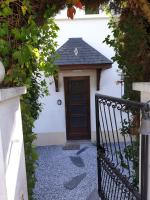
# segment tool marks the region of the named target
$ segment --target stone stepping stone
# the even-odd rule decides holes
[[[66,143],[68,144],[64,144],[66,145],[61,149],[66,150],[80,150],[80,145],[78,144],[74,144],[70,143],[72,144]]]
[[[64,183],[64,187],[69,190],[71,190],[75,189],[86,176],[86,173],[84,173],[82,174],[74,177],[69,181]]]
[[[100,197],[99,197],[97,189],[94,189],[91,193],[87,198],[86,200],[100,200]]]
[[[83,168],[84,166],[85,168],[85,166],[84,162],[82,158],[78,156],[70,156],[70,158],[72,162],[75,166]]]
[[[79,155],[83,152],[89,148],[90,147],[84,147],[75,154]]]

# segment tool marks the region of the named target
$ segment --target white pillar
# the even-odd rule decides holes
[[[3,150],[2,141],[1,134],[1,130],[0,132],[0,199],[2,200],[6,199],[4,200],[7,200],[7,191],[6,186],[5,171],[4,161]]]
[[[141,101],[142,102],[148,102],[150,99],[150,82],[140,82],[138,83],[133,83],[133,90],[140,91]],[[148,190],[147,195],[147,200],[149,200],[150,198],[150,138],[149,136],[148,143],[148,185],[147,192]]]
[[[27,185],[26,175],[25,160],[24,150],[23,137],[22,124],[20,104],[20,96],[26,93],[26,89],[23,87],[19,87],[14,88],[0,89],[0,200],[22,200],[20,199],[28,200]]]

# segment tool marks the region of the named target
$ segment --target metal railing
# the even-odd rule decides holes
[[[104,200],[144,200],[139,192],[139,138],[140,118],[140,114],[141,110],[146,110],[147,104],[135,102],[131,101],[108,96],[97,94],[96,95],[95,101],[96,105],[96,112],[97,146],[97,153],[98,175],[98,189],[100,197]],[[142,173],[141,177],[142,181],[145,179]],[[144,137],[143,143],[147,141]],[[145,190],[145,183],[142,188]],[[146,149],[141,152],[146,152]]]

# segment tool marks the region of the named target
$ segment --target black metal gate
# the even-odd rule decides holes
[[[139,186],[145,188],[145,194],[147,189],[139,179],[139,136],[140,111],[146,108],[147,104],[130,101],[102,95],[96,94],[96,117],[97,139],[97,151],[98,173],[98,189],[99,195],[102,200],[144,200],[145,196],[141,197],[141,192],[139,192]],[[147,156],[144,152],[147,152],[146,145],[145,145],[142,156]],[[147,136],[143,136],[143,142],[147,142]],[[142,181],[146,178],[142,173],[141,177]],[[145,167],[145,171],[147,171],[146,166]]]

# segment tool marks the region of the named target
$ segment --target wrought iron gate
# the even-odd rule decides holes
[[[135,102],[97,94],[96,97],[96,117],[97,139],[97,151],[98,173],[98,187],[99,195],[102,200],[144,200],[139,192],[139,133],[140,115],[140,111],[146,108],[147,104]],[[144,175],[140,175],[141,179],[144,179]],[[146,140],[146,135],[143,139],[144,143]],[[143,152],[148,150],[144,149],[143,148]],[[146,156],[146,153],[141,156]],[[140,183],[141,187],[143,183]]]

